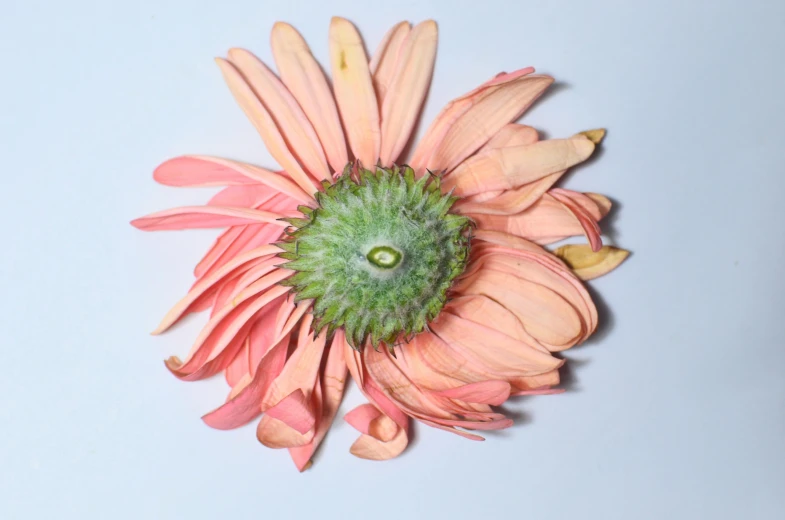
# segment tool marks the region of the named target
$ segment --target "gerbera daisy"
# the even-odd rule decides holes
[[[155,180],[169,186],[226,186],[205,205],[167,210],[132,221],[140,230],[227,228],[195,268],[196,283],[154,331],[159,334],[190,313],[211,309],[210,318],[184,361],[172,356],[165,364],[178,378],[191,381],[223,372],[231,389],[225,403],[202,418],[210,426],[222,429],[239,427],[260,416],[256,436],[267,447],[288,448],[297,467],[303,471],[335,417],[349,372],[369,401],[344,417],[361,433],[350,452],[370,460],[396,457],[408,444],[409,418],[474,439],[483,439],[472,431],[506,428],[513,422],[493,408],[513,395],[554,393],[563,361],[551,354],[582,343],[597,327],[597,311],[576,272],[586,279],[608,272],[622,261],[627,252],[602,246],[598,222],[611,208],[607,197],[552,187],[568,168],[587,159],[605,134],[600,129],[565,138],[540,141],[534,128],[514,123],[554,80],[529,68],[501,74],[449,103],[431,124],[410,158],[402,157],[431,81],[438,31],[434,22],[396,24],[386,35],[369,62],[357,29],[345,19],[333,18],[330,29],[331,87],[300,34],[288,24],[276,23],[271,38],[278,76],[247,50],[233,49],[217,62],[230,89],[282,170],[273,171],[241,162],[204,156],[183,156],[164,162],[154,173]],[[573,235],[586,235],[589,244],[560,250],[563,260],[541,247]]]

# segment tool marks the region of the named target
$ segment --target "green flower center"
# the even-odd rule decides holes
[[[324,183],[324,191],[315,194],[317,208],[300,207],[303,218],[287,219],[295,229],[279,246],[285,251],[279,255],[289,261],[283,266],[297,273],[282,283],[293,288],[297,300],[314,299],[314,328],[317,332],[326,327],[330,335],[343,326],[349,344],[360,349],[369,339],[375,348],[382,342],[389,347],[422,331],[438,314],[446,302],[447,293],[454,279],[464,271],[468,257],[469,240],[467,231],[471,221],[466,217],[448,212],[457,198],[441,193],[439,179],[428,175],[416,180],[411,168],[377,168],[375,172],[362,169],[353,177],[349,166],[334,184]]]

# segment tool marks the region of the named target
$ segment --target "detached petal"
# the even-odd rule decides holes
[[[356,158],[366,167],[373,167],[378,160],[381,140],[380,131],[379,110],[362,41],[356,28],[346,19],[333,17],[330,28],[330,53],[334,87],[336,100],[350,146]]]

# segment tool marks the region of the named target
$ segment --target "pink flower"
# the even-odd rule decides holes
[[[333,18],[330,30],[331,87],[301,36],[291,26],[277,22],[271,35],[278,76],[248,51],[235,48],[217,62],[234,97],[259,132],[282,171],[212,157],[183,156],[164,162],[154,173],[155,180],[169,186],[226,186],[205,205],[172,209],[137,219],[132,224],[142,230],[226,228],[195,269],[196,282],[154,332],[160,334],[190,313],[210,310],[210,318],[184,360],[172,356],[165,364],[180,380],[197,380],[223,372],[231,390],[225,402],[202,419],[219,430],[235,428],[260,417],[256,437],[267,447],[288,448],[298,469],[305,469],[337,413],[349,372],[370,402],[349,412],[345,419],[362,433],[350,452],[367,459],[387,459],[401,454],[408,442],[409,418],[477,440],[483,439],[471,431],[507,428],[513,422],[494,409],[513,395],[556,393],[562,360],[551,354],[582,343],[597,327],[596,307],[575,272],[585,279],[609,272],[627,256],[625,251],[602,246],[598,222],[610,209],[608,198],[552,187],[568,168],[589,158],[604,132],[595,130],[566,138],[541,141],[533,128],[514,123],[554,80],[529,68],[501,74],[446,105],[408,159],[402,157],[431,81],[438,31],[433,20],[412,27],[405,21],[390,29],[369,63],[358,31],[348,20]],[[540,246],[584,234],[590,246],[572,246],[557,257]],[[377,164],[384,168],[375,173],[362,167]],[[392,168],[397,163],[407,163],[412,170]],[[336,251],[351,251],[338,259]]]

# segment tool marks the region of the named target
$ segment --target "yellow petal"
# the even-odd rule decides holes
[[[604,246],[598,252],[593,252],[590,246],[585,244],[578,245],[565,245],[555,250],[554,254],[566,262],[579,278],[583,280],[590,280],[608,273],[620,265],[629,255],[629,251],[611,246]]]
[[[588,130],[580,133],[579,135],[582,135],[586,137],[596,145],[600,143],[604,138],[606,133],[606,129],[591,129],[593,130]]]

